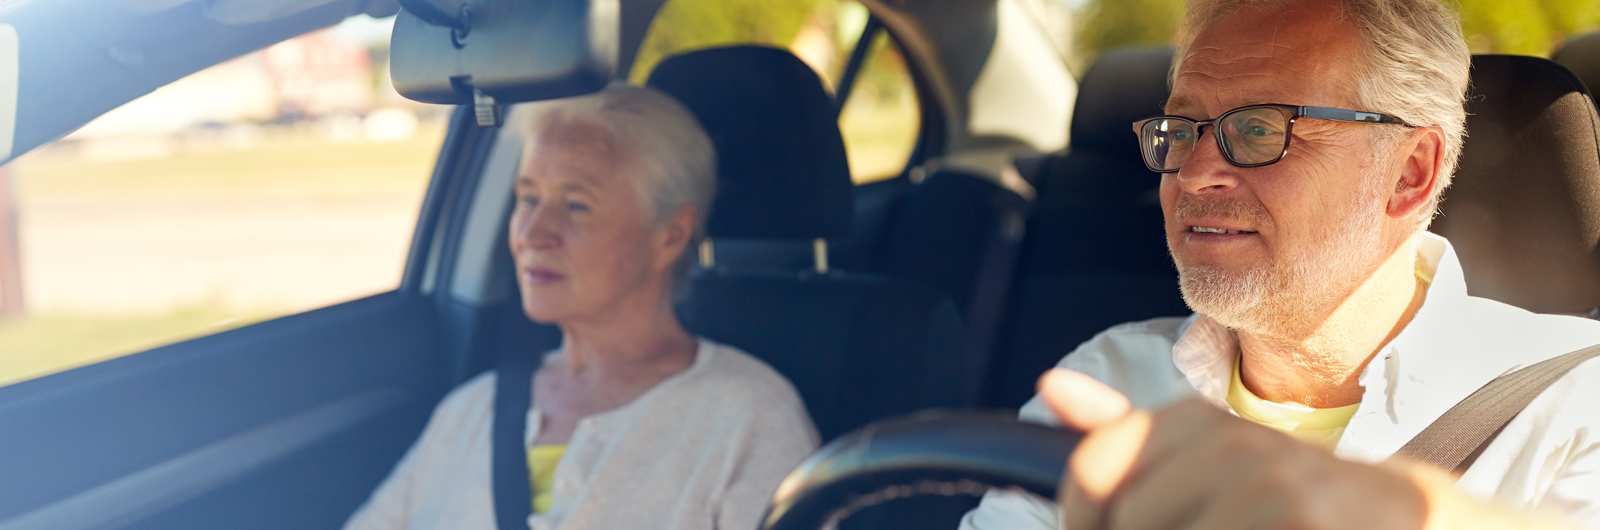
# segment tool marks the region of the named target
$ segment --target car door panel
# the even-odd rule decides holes
[[[430,298],[395,291],[0,388],[0,520],[0,528],[299,528],[336,526],[363,500],[420,431],[432,406],[451,384]]]

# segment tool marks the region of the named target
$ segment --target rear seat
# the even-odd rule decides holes
[[[945,295],[909,280],[837,270],[818,271],[808,259],[803,268],[744,270],[719,262],[697,274],[681,311],[686,325],[695,333],[739,347],[764,360],[790,378],[806,402],[825,440],[874,420],[930,407],[963,407],[975,405],[976,380],[962,353],[962,331],[955,307]],[[717,239],[735,237],[748,241],[803,242],[850,234],[854,191],[832,103],[815,72],[787,51],[776,48],[741,46],[700,50],[666,59],[653,71],[647,84],[675,96],[696,114],[718,148],[719,188],[708,226],[714,255]]]
[[[1177,287],[1176,273],[1167,252],[1158,193],[1160,176],[1145,168],[1130,126],[1138,119],[1160,114],[1168,94],[1167,77],[1172,57],[1171,49],[1108,50],[1083,76],[1071,126],[1072,145],[1066,153],[1019,161],[1019,168],[1038,191],[1022,246],[1009,314],[983,398],[986,406],[1017,408],[1034,393],[1035,380],[1079,344],[1114,324],[1163,316],[1189,314]]]
[[[1029,201],[1016,192],[997,184],[994,179],[956,169],[939,169],[907,187],[888,220],[873,270],[882,274],[916,281],[950,296],[960,311],[967,337],[966,356],[975,365],[987,370],[992,363],[995,339],[1002,322]],[[981,381],[986,375],[981,371],[973,376]]]

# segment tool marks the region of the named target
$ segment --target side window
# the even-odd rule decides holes
[[[870,14],[866,7],[851,0],[668,0],[650,27],[629,77],[632,82],[642,84],[656,64],[668,56],[709,47],[755,44],[787,48],[813,68],[832,92],[843,77],[851,55],[867,27]],[[885,31],[875,31],[839,118],[854,181],[861,184],[898,176],[909,159],[920,132],[920,105],[905,60],[894,40]]]
[[[840,127],[847,149],[853,177],[858,184],[898,177],[906,165],[918,140],[921,124],[920,104],[904,57],[892,38],[885,32],[879,32],[873,40],[840,115]]]
[[[444,131],[449,108],[412,104],[387,86],[387,23],[361,16],[328,30],[311,33],[188,76],[110,112],[59,141],[40,147],[0,170],[0,349],[0,386],[195,337],[391,290],[398,285],[418,212]]]

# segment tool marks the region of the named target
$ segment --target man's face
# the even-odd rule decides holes
[[[1389,163],[1374,156],[1373,128],[1381,126],[1303,119],[1295,123],[1288,153],[1276,164],[1253,168],[1238,168],[1225,161],[1208,127],[1180,172],[1163,175],[1160,197],[1165,214],[1169,246],[1179,270],[1184,298],[1193,309],[1236,329],[1275,336],[1298,335],[1329,312],[1377,267],[1385,253],[1383,231]],[[1311,1],[1261,8],[1246,8],[1221,18],[1201,33],[1182,59],[1166,113],[1196,119],[1210,119],[1236,107],[1267,103],[1325,106],[1379,112],[1387,109],[1361,109],[1355,99],[1360,35],[1325,1]],[[1212,233],[1196,229],[1223,229],[1242,233]]]

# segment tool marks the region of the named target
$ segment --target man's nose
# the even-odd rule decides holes
[[[1194,150],[1176,175],[1177,182],[1184,192],[1195,195],[1225,191],[1237,185],[1240,168],[1227,161],[1213,135],[1217,133],[1214,128],[1208,128],[1197,140]]]

